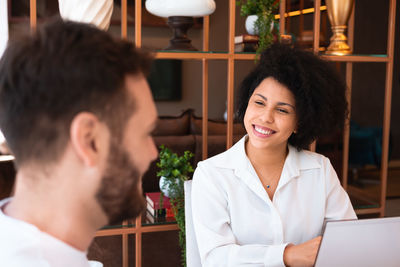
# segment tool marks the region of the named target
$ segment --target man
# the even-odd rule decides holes
[[[128,218],[135,218],[145,207],[141,186],[141,177],[158,154],[150,134],[155,126],[157,113],[149,88],[144,76],[149,66],[149,57],[126,41],[114,39],[104,32],[92,26],[73,22],[64,22],[57,19],[38,29],[36,34],[10,42],[0,62],[0,126],[14,155],[17,173],[14,197],[0,202],[0,266],[88,266],[85,252],[88,248],[97,229],[107,224],[113,224]]]

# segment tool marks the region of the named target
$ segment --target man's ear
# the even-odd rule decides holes
[[[107,128],[94,114],[87,112],[82,112],[77,114],[74,118],[71,123],[70,130],[70,136],[71,144],[79,159],[80,158],[85,165],[90,166],[95,166],[99,161],[101,156],[106,150],[105,146],[108,133]]]

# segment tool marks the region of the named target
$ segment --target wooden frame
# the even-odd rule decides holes
[[[215,53],[209,52],[209,17],[204,17],[203,30],[203,52],[192,53],[188,52],[156,52],[154,57],[162,59],[193,59],[202,61],[202,94],[203,100],[202,104],[203,130],[202,134],[203,144],[203,159],[207,158],[207,147],[208,93],[208,60],[226,60],[228,65],[227,82],[227,89],[228,117],[226,142],[229,149],[232,145],[233,137],[233,106],[234,84],[234,70],[235,60],[254,60],[255,54],[246,54],[234,53],[235,0],[229,0],[229,35],[228,39],[229,47],[227,53]],[[386,72],[383,127],[382,156],[382,163],[380,176],[381,184],[380,206],[378,208],[360,209],[356,210],[357,214],[378,214],[384,217],[386,195],[389,141],[390,117],[392,89],[395,22],[396,0],[390,0],[389,11],[387,53],[383,55],[368,55],[332,56],[320,55],[325,59],[332,61],[346,63],[346,82],[349,89],[347,93],[348,100],[351,105],[352,73],[352,64],[356,62],[380,62],[386,64]],[[177,224],[167,225],[143,226],[141,222],[141,217],[137,217],[134,227],[101,230],[97,232],[96,236],[122,235],[123,251],[123,266],[128,267],[128,234],[135,234],[136,250],[136,266],[141,267],[141,242],[143,233],[152,232],[178,230]],[[347,185],[349,141],[349,124],[347,123],[343,137],[343,169],[342,178],[343,186],[350,194],[354,194],[362,198],[368,198],[363,192]],[[319,53],[320,8],[322,0],[314,0],[314,36],[313,49],[314,53]],[[135,0],[135,44],[141,48],[142,0]],[[127,38],[127,0],[121,0],[121,38]],[[36,0],[30,0],[30,24],[33,31],[36,27],[37,22],[36,13]],[[285,0],[280,1],[280,34],[285,34]],[[353,47],[354,39],[354,7],[350,18],[348,34],[350,47]]]

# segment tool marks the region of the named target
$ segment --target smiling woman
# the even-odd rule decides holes
[[[249,102],[244,119],[244,124],[249,137],[248,148],[252,147],[260,149],[268,147],[274,150],[286,150],[287,142],[288,139],[296,129],[297,122],[295,108],[295,100],[293,94],[283,85],[278,82],[274,78],[270,77],[262,81],[260,85],[255,90],[249,101]]]
[[[319,154],[304,150],[314,139],[342,126],[347,112],[347,105],[345,97],[345,86],[333,69],[313,54],[281,45],[274,45],[262,53],[258,66],[243,80],[238,97],[238,117],[244,124],[247,135],[226,152],[199,163],[194,175],[192,190],[192,205],[194,225],[199,250],[203,266],[234,266],[238,265],[255,266],[313,266],[321,238],[320,236],[324,220],[331,219],[352,219],[356,217],[348,196],[341,186],[335,171],[327,158]]]

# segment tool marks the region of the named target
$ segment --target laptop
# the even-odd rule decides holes
[[[325,226],[322,239],[316,259],[315,267],[356,267],[360,266],[365,267],[400,267],[400,217],[392,217],[388,218],[366,219],[357,220],[337,221],[328,221]]]

